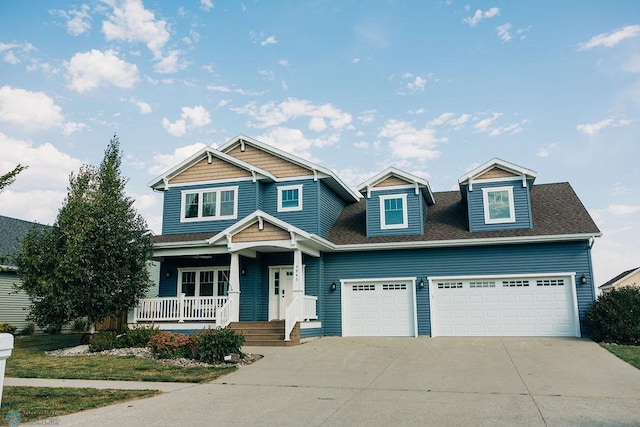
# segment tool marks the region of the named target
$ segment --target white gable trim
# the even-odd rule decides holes
[[[525,182],[528,177],[534,179],[538,174],[534,171],[497,158],[495,158],[474,169],[459,178],[459,184],[463,184],[471,181],[480,176],[489,170],[495,167],[498,167],[519,177],[521,177]]]

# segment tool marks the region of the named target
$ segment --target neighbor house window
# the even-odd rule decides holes
[[[292,185],[290,186],[281,186],[277,188],[278,192],[277,196],[278,200],[278,212],[294,211],[298,211],[302,210],[302,185]]]
[[[484,215],[485,219],[485,223],[489,224],[506,223],[515,222],[515,212],[513,196],[513,187],[495,187],[493,188],[483,188]]]
[[[391,229],[408,228],[407,199],[406,193],[401,195],[388,195],[380,196],[380,203],[381,225],[381,229]]]
[[[183,293],[187,296],[227,296],[229,283],[229,277],[230,271],[228,267],[218,267],[214,268],[208,267],[203,267],[199,268],[192,268],[178,269],[179,273],[178,278],[178,294]]]
[[[224,188],[182,191],[182,213],[181,217],[182,221],[212,220],[229,219],[236,219],[237,215],[237,187],[226,187]]]

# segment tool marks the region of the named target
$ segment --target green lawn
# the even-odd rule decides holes
[[[81,334],[69,334],[51,335],[44,334],[25,337],[16,337],[12,354],[7,360],[5,376],[10,377],[33,378],[52,378],[102,380],[154,381],[169,382],[188,382],[197,383],[210,381],[233,371],[235,367],[216,368],[198,367],[183,368],[167,365],[156,361],[134,357],[105,356],[99,355],[65,357],[45,356],[44,351],[76,346],[80,341]]]
[[[0,424],[18,424],[42,420],[39,424],[48,424],[55,425],[60,424],[56,417],[80,411],[109,405],[124,401],[152,396],[161,393],[155,390],[123,390],[80,388],[21,387],[6,386],[2,398],[2,407],[0,413]]]
[[[613,345],[602,344],[602,348],[603,347],[621,359],[627,362],[640,370],[640,346]]]

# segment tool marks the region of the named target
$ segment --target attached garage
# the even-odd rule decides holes
[[[417,323],[415,297],[415,278],[392,278],[390,279],[372,279],[342,280],[341,283],[343,308],[342,313],[342,336],[417,336]]]
[[[458,277],[433,277],[429,279],[432,336],[580,336],[575,283],[575,275],[571,273],[536,275]]]

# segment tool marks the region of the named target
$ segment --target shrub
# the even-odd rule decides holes
[[[87,319],[82,318],[78,318],[74,320],[73,327],[73,331],[76,332],[83,332],[87,330],[89,325]]]
[[[17,328],[17,327],[9,323],[3,322],[1,323],[0,324],[0,333],[8,333],[13,334],[16,332]]]
[[[55,335],[56,334],[60,334],[62,329],[62,325],[60,324],[51,324],[47,326],[45,330],[46,333],[49,334]]]
[[[188,357],[192,354],[191,341],[189,337],[183,334],[162,331],[152,336],[148,343],[148,344],[154,351],[158,358],[163,359],[170,359]]]
[[[109,350],[115,348],[116,332],[112,331],[103,331],[92,336],[90,341],[89,348],[89,352],[99,352],[105,350]]]
[[[147,327],[137,327],[129,329],[127,327],[123,335],[117,337],[117,343],[118,348],[133,347],[146,347],[150,339],[159,332],[159,328]]]
[[[630,345],[640,345],[640,288],[625,287],[618,289],[614,289],[601,295],[590,307],[585,313],[584,322],[590,332],[593,339],[598,342],[602,341]]]
[[[210,364],[224,361],[224,356],[233,353],[241,355],[241,348],[244,343],[244,338],[242,334],[238,334],[232,330],[227,328],[221,329],[206,329],[199,333],[192,336],[192,340],[196,353],[196,357],[202,361]]]
[[[20,331],[20,335],[27,336],[33,335],[35,331],[35,325],[32,321],[26,323],[28,324]]]

